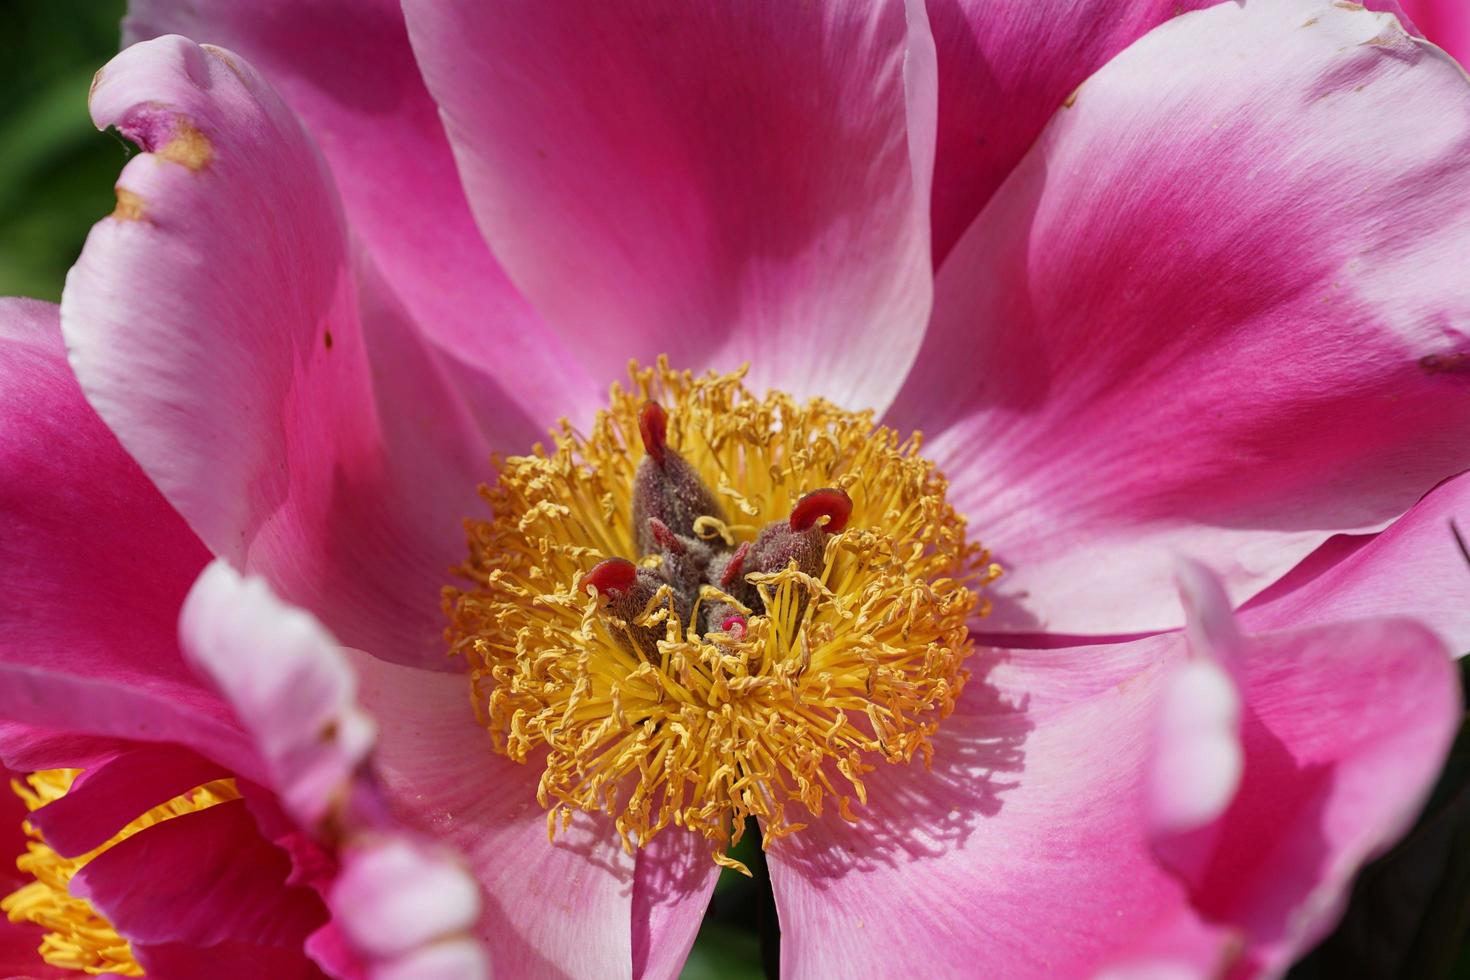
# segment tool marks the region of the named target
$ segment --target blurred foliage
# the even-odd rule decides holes
[[[125,0],[3,0],[4,26],[0,35],[0,203],[0,295],[23,295],[56,300],[91,225],[113,207],[113,184],[128,152],[120,140],[94,130],[85,105],[92,76],[115,52]],[[1470,728],[1466,727],[1421,820],[1403,841],[1363,872],[1340,928],[1291,972],[1295,980],[1359,977],[1470,978],[1470,952],[1464,942],[1470,923]],[[778,974],[779,943],[776,913],[754,823],[735,854],[753,870],[753,879],[724,871],[682,976],[686,980],[754,980]]]
[[[87,95],[93,75],[116,51],[124,0],[5,0],[3,26],[0,31],[0,160],[0,295],[21,295],[58,300],[67,268],[75,261],[89,227],[113,208],[113,186],[126,154],[119,141],[94,129],[87,111]]]

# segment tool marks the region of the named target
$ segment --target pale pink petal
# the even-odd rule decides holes
[[[434,944],[394,961],[375,967],[369,975],[371,980],[482,980],[490,976],[482,947],[479,943],[463,940],[452,940]]]
[[[438,100],[480,228],[512,280],[580,354],[594,377],[620,379],[629,358],[649,359],[666,352],[677,367],[731,369],[749,360],[753,385],[826,396],[846,406],[883,408],[895,393],[919,343],[932,299],[928,212],[935,104],[934,51],[921,0],[899,3],[771,0],[694,6],[674,0],[501,4],[411,1],[404,4],[412,40],[431,93]]]
[[[1172,627],[1180,622],[1169,579],[1176,552],[1209,562],[1237,603],[1258,592],[1336,531],[1378,530],[1440,480],[1470,465],[1470,285],[1459,260],[1470,240],[1470,83],[1442,53],[1406,35],[1393,17],[1323,0],[1285,0],[1279,3],[1224,4],[1175,18],[1126,50],[1085,83],[956,248],[938,278],[935,321],[890,421],[928,433],[927,451],[951,477],[951,495],[1006,569],[990,630],[1112,635]]]
[[[394,297],[374,288],[374,270],[355,260],[330,181],[296,119],[245,61],[229,53],[170,36],[131,47],[102,69],[90,103],[98,126],[114,126],[144,148],[119,177],[120,209],[95,227],[63,293],[62,318],[73,365],[90,400],[144,469],[215,553],[266,577],[284,597],[317,613],[341,639],[388,657],[434,665],[443,664],[439,592],[448,568],[462,556],[462,517],[479,505],[473,489],[486,473],[488,448],[468,409],[444,380],[444,368],[414,335]],[[522,446],[536,429],[504,398],[506,442]]]
[[[259,835],[243,801],[231,801],[164,821],[133,835],[88,862],[70,882],[72,893],[89,901],[128,939],[142,945],[177,943],[199,947],[228,942],[300,950],[307,935],[325,921],[326,912],[314,891],[286,885],[291,866],[287,855]]]
[[[1217,700],[1224,670],[1202,691],[1220,721],[1207,738],[1164,715],[1192,664],[1179,633],[1111,647],[1134,670],[1065,702],[1051,676],[1072,651],[1008,651],[1001,669],[980,664],[954,715],[939,729],[933,768],[880,766],[868,779],[869,802],[854,827],[831,815],[769,849],[772,879],[786,937],[782,966],[788,977],[888,974],[923,961],[934,975],[969,975],[977,962],[999,976],[1191,976],[1219,974],[1232,962],[1278,967],[1310,946],[1334,918],[1354,870],[1403,831],[1433,780],[1458,720],[1458,696],[1453,671],[1441,645],[1423,628],[1399,619],[1239,638],[1240,747],[1245,763],[1231,794],[1233,761],[1214,751],[1230,725]],[[1159,765],[1174,766],[1189,749],[1202,750],[1198,762],[1226,767],[1190,812],[1157,810]],[[1203,819],[1208,848],[1164,850],[1195,862],[1166,871],[1154,855],[1161,831],[1187,832]],[[1203,619],[1224,622],[1223,593],[1201,588],[1190,597]],[[1193,632],[1196,644],[1231,635],[1202,625]],[[1052,694],[1035,710],[1029,698],[1034,689]],[[1184,737],[1182,746],[1162,746],[1159,737]]]
[[[1250,629],[1261,631],[1388,615],[1411,617],[1436,631],[1457,657],[1470,651],[1470,565],[1456,543],[1450,521],[1455,521],[1463,533],[1470,533],[1470,475],[1461,475],[1442,484],[1384,531],[1369,538],[1344,536],[1328,542],[1276,585],[1241,610],[1240,619]]]
[[[330,890],[329,901],[335,923],[356,947],[377,960],[390,961],[414,954],[423,947],[469,932],[480,918],[481,898],[473,880],[446,855],[426,845],[401,838],[388,837],[361,841],[342,854],[343,869]]]
[[[467,859],[486,894],[485,907],[477,929],[491,957],[491,973],[496,976],[631,977],[633,858],[623,853],[609,820],[579,814],[569,831],[558,833],[555,843],[548,843],[546,813],[534,799],[538,769],[513,763],[496,754],[474,715],[466,678],[399,667],[360,655],[355,661],[361,677],[361,701],[383,726],[374,762],[396,818],[456,847]]]
[[[124,26],[124,43],[175,33],[237,52],[262,73],[304,123],[321,150],[341,192],[348,220],[414,319],[447,352],[474,365],[513,394],[541,427],[562,415],[585,416],[599,399],[608,379],[589,380],[555,334],[542,323],[505,277],[474,225],[439,117],[414,61],[398,3],[393,0],[358,0],[349,7],[336,0],[132,0]],[[529,446],[506,446],[505,451],[520,451]]]
[[[1427,39],[1443,48],[1465,65],[1470,65],[1470,6],[1462,0],[1402,0],[1404,8]]]
[[[631,915],[632,929],[632,975],[635,980],[656,980],[677,978],[692,947],[720,872],[712,858],[713,846],[702,836],[670,826],[636,851]]]
[[[932,208],[935,264],[939,266],[965,230],[1034,143],[1047,122],[1080,84],[1110,59],[1154,27],[1182,13],[1214,5],[1220,0],[1051,0],[927,0],[938,57],[939,71],[939,112]],[[1369,0],[1369,9],[1398,11],[1394,0]]]
[[[203,572],[185,603],[179,625],[182,648],[192,664],[218,688],[252,736],[270,771],[270,785],[294,818],[307,828],[315,827],[325,820],[370,750],[375,734],[374,722],[355,704],[355,678],[334,639],[309,615],[278,600],[261,579],[245,579],[219,559]]]

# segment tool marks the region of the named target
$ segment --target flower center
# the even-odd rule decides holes
[[[72,878],[91,860],[136,833],[171,818],[202,810],[219,803],[240,798],[232,779],[209,783],[146,812],[96,849],[74,858],[63,857],[51,848],[29,820],[22,825],[29,838],[27,852],[16,859],[17,869],[35,879],[0,900],[0,906],[12,923],[34,923],[48,930],[38,951],[45,963],[90,974],[145,975],[126,940],[86,900],[72,895],[68,887]],[[26,784],[12,780],[13,789],[33,812],[67,794],[81,770],[60,769],[36,772],[26,777]]]
[[[745,869],[723,853],[753,814],[769,839],[801,829],[799,805],[814,815],[830,804],[849,820],[851,798],[867,801],[862,777],[880,760],[902,764],[921,754],[967,680],[968,618],[977,612],[977,590],[1000,573],[983,549],[966,541],[964,519],[945,502],[946,481],[918,452],[920,441],[875,425],[871,412],[846,412],[820,399],[803,404],[780,392],[754,398],[742,385],[743,373],[695,378],[660,361],[656,369],[631,368],[632,388],[613,387],[610,404],[585,436],[563,421],[550,448],[500,461],[498,482],[482,490],[494,517],[467,522],[470,558],[460,572],[472,585],[446,590],[451,649],[469,658],[474,703],[498,750],[515,761],[545,764],[537,792],[552,834],[578,810],[607,812],[630,850],[672,824],[705,835],[719,864]]]

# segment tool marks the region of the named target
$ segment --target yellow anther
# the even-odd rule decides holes
[[[761,817],[767,839],[798,831],[805,812],[820,813],[825,799],[847,820],[867,795],[862,776],[884,760],[901,764],[930,751],[929,740],[967,680],[968,620],[975,614],[979,589],[999,573],[982,548],[966,541],[964,521],[945,500],[946,481],[917,451],[921,440],[876,425],[872,413],[844,411],[822,400],[800,403],[781,392],[754,398],[742,385],[743,372],[697,378],[659,366],[632,369],[633,385],[613,388],[611,402],[585,435],[562,423],[551,447],[501,461],[497,483],[482,489],[493,517],[467,522],[470,558],[460,572],[469,584],[446,591],[451,651],[467,656],[475,704],[497,750],[517,761],[546,758],[537,798],[548,808],[548,833],[565,828],[573,810],[606,811],[630,848],[670,825],[692,829],[711,840],[717,864],[747,870],[724,853],[749,816]],[[633,476],[641,456],[639,412],[650,399],[667,409],[667,441],[748,523],[733,524],[706,516],[693,523],[696,537],[728,549],[752,541],[766,523],[786,519],[802,495],[821,487],[843,488],[853,509],[844,531],[827,536],[822,572],[746,570],[765,607],[755,612],[711,585],[698,588],[690,621],[681,622],[666,586],[630,625],[617,621],[578,585],[591,565],[607,557],[639,558],[631,515]],[[719,601],[749,616],[744,631],[696,634],[701,605]],[[641,648],[613,634],[632,627],[657,631]]]

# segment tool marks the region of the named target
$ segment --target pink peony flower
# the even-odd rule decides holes
[[[97,74],[92,116],[142,146],[68,280],[59,320],[84,407],[62,365],[49,309],[3,306],[10,386],[3,476],[23,533],[3,537],[11,575],[0,714],[23,728],[3,759],[13,770],[86,770],[51,807],[88,810],[115,757],[147,772],[148,798],[119,797],[107,832],[224,775],[250,788],[234,839],[290,855],[247,899],[176,885],[223,849],[158,842],[127,894],[82,893],[143,958],[155,942],[205,951],[257,974],[298,943],[331,976],[412,974],[402,957],[460,956],[442,975],[472,975],[475,946],[455,937],[473,903],[429,838],[458,848],[484,893],[474,929],[499,976],[675,976],[712,890],[733,814],[762,818],[789,977],[844,975],[1276,975],[1332,927],[1354,871],[1409,825],[1438,769],[1461,711],[1449,653],[1470,643],[1459,559],[1445,523],[1470,494],[1465,283],[1458,257],[1470,235],[1470,84],[1454,63],[1387,13],[1321,0],[1129,4],[943,2],[406,4],[140,0],[131,8],[128,49]],[[95,863],[197,817],[193,812],[140,829]],[[378,859],[353,870],[358,840],[388,840]]]

